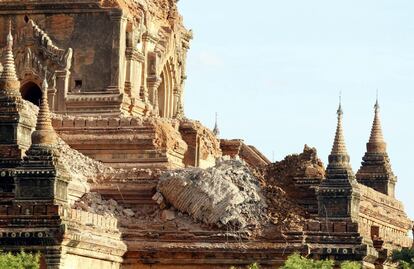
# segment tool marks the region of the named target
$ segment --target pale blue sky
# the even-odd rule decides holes
[[[346,140],[354,171],[358,169],[370,134],[376,90],[379,89],[383,129],[394,171],[399,179],[397,186],[397,197],[403,201],[410,217],[414,219],[414,141],[413,137],[414,97],[414,0],[349,0],[345,1],[329,0],[258,0],[254,1],[238,0],[180,0],[179,5],[186,26],[195,32],[188,58],[188,79],[186,84],[185,105],[187,116],[199,120],[211,128],[214,123],[214,112],[219,112],[219,124],[223,138],[241,138],[258,148],[271,159],[273,150],[277,161],[286,155],[301,152],[305,143],[318,149],[318,153],[325,164],[332,145],[335,129],[339,90],[343,91],[344,124]]]

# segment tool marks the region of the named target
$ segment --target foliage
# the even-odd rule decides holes
[[[334,260],[322,260],[318,261],[310,259],[303,257],[298,254],[294,254],[288,257],[288,259],[283,267],[280,268],[285,269],[332,269],[334,264]]]
[[[335,260],[315,260],[304,257],[296,253],[290,256],[289,256],[284,265],[280,269],[332,269],[335,263]],[[346,261],[341,263],[341,269],[362,269],[361,265],[357,262]],[[260,269],[260,266],[256,263],[254,263],[245,268],[250,269]],[[414,269],[414,267],[407,267],[402,269]],[[239,269],[234,267],[229,268],[232,269]]]
[[[39,261],[40,259],[40,255],[38,254],[33,254],[27,253],[22,250],[21,252],[15,255],[11,253],[1,253],[0,256],[0,268],[15,269],[39,269],[40,265]]]
[[[256,263],[250,265],[249,264],[248,269],[260,269],[259,265]]]
[[[361,269],[361,265],[358,263],[356,262],[346,261],[342,263],[341,264],[341,269]]]
[[[246,269],[260,269],[260,266],[256,263],[254,263],[246,267]],[[232,269],[239,269],[233,266],[229,268]]]
[[[400,266],[400,268],[407,269],[414,269],[414,249],[410,249],[406,248],[405,249],[399,250],[395,250],[392,255],[392,260],[395,262],[399,262]]]

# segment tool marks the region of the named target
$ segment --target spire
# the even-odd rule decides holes
[[[386,150],[386,143],[385,143],[382,131],[380,117],[380,108],[377,96],[376,102],[374,106],[374,111],[375,111],[373,124],[372,127],[370,136],[369,141],[367,144],[367,151],[376,153],[375,152],[379,153],[387,151]]]
[[[218,127],[218,114],[216,111],[215,118],[215,125],[213,131],[214,135],[219,136],[220,136],[220,131]]]
[[[0,77],[0,90],[3,90],[14,93],[18,93],[20,96],[20,84],[18,79],[16,73],[15,63],[13,53],[13,37],[11,32],[12,28],[11,21],[9,21],[9,32],[7,36],[7,44],[5,49],[3,53],[2,66],[3,64],[3,71]]]
[[[347,151],[343,132],[342,121],[343,113],[341,101],[341,97],[340,95],[339,106],[337,112],[337,127],[334,142],[331,153],[331,155],[347,154]]]
[[[329,156],[329,163],[327,167],[327,173],[326,171],[327,178],[335,180],[340,179],[344,179],[349,180],[354,179],[354,174],[350,165],[350,159],[346,147],[344,136],[343,126],[342,125],[343,113],[341,101],[341,97],[340,96],[339,106],[337,112],[337,126],[333,145],[331,153]]]
[[[344,136],[343,132],[342,121],[343,114],[341,100],[340,96],[339,107],[337,111],[338,119],[334,143],[331,154],[329,156],[329,162],[326,169],[326,178],[320,185],[317,191],[318,207],[318,214],[320,218],[338,220],[338,219],[357,220],[359,216],[359,211],[360,192],[352,169],[350,163],[350,159],[346,149]]]
[[[32,143],[36,145],[52,145],[57,142],[56,138],[56,134],[53,128],[51,120],[50,115],[47,92],[48,88],[47,77],[46,73],[42,85],[42,97],[38,115],[37,120],[36,130],[32,133]]]
[[[380,119],[380,108],[377,95],[377,99],[374,108],[375,113],[369,141],[366,145],[367,151],[363,157],[361,166],[356,175],[357,180],[362,184],[372,188],[387,195],[394,197],[395,187],[397,179],[392,170],[391,164],[386,149],[386,144],[383,137]]]

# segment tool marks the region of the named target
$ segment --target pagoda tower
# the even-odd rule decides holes
[[[318,214],[320,218],[333,219],[356,219],[358,215],[360,195],[355,176],[350,165],[350,158],[347,152],[344,136],[343,125],[342,127],[343,113],[340,102],[337,112],[337,125],[335,137],[331,153],[329,156],[329,163],[326,170],[326,178],[319,187],[318,192]]]
[[[37,108],[32,106],[22,99],[20,92],[20,83],[17,77],[13,52],[13,39],[10,22],[9,28],[9,32],[7,36],[7,44],[3,52],[3,60],[2,58],[3,71],[0,76],[0,204],[9,203],[14,196],[14,190],[13,169],[19,165],[26,151],[31,145],[30,137],[36,122],[32,115],[37,113]]]
[[[393,197],[395,196],[395,186],[397,179],[392,170],[386,147],[386,143],[383,136],[380,118],[380,107],[377,100],[374,107],[375,113],[369,141],[366,145],[367,150],[363,158],[362,164],[356,175],[358,182],[374,189],[380,192]]]
[[[32,135],[32,144],[27,152],[21,165],[17,168],[15,180],[16,186],[16,203],[22,203],[26,202],[40,204],[58,204],[63,205],[67,204],[68,198],[68,183],[70,180],[69,175],[59,159],[60,153],[56,147],[57,141],[57,136],[52,126],[49,109],[47,92],[48,86],[46,79],[45,79],[42,86],[43,92],[38,116],[36,128]]]

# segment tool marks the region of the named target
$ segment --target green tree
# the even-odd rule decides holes
[[[395,250],[392,255],[392,259],[394,262],[398,262],[400,266],[400,268],[405,269],[414,269],[414,249],[410,249],[406,248],[405,249],[399,250]]]
[[[39,269],[40,267],[40,256],[39,254],[35,254],[27,253],[22,250],[20,253],[13,255],[15,254],[9,253],[1,253],[0,256],[0,269],[34,269]]]

